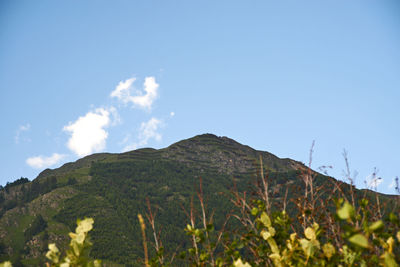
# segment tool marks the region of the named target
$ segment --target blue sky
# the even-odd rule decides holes
[[[1,184],[23,177],[34,178],[46,167],[54,168],[94,152],[117,152],[140,147],[162,148],[182,139],[205,133],[227,136],[256,149],[268,151],[278,156],[308,162],[309,150],[314,139],[315,143],[312,168],[331,164],[330,174],[340,180],[345,167],[342,152],[347,149],[351,171],[357,171],[356,186],[365,188],[364,182],[376,167],[384,181],[377,186],[378,191],[394,194],[393,179],[400,174],[400,111],[400,5],[395,1],[187,1],[21,1],[2,0],[0,4],[0,99],[1,125],[0,138]]]

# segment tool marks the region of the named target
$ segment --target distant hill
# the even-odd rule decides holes
[[[289,197],[293,197],[304,184],[300,177],[301,173],[308,170],[304,164],[290,159],[281,159],[270,153],[253,149],[226,137],[220,137],[210,134],[203,134],[176,143],[164,149],[145,148],[119,154],[101,153],[88,156],[53,170],[47,169],[31,182],[26,179],[20,179],[8,185],[0,190],[0,261],[11,259],[15,266],[43,264],[48,242],[55,242],[61,249],[67,245],[69,232],[74,229],[77,218],[91,217],[95,219],[94,229],[91,233],[91,238],[94,244],[91,255],[104,260],[110,265],[135,265],[136,260],[142,257],[141,235],[137,219],[137,213],[145,214],[147,210],[147,198],[156,214],[156,222],[161,229],[161,235],[166,252],[172,252],[178,247],[186,246],[187,239],[183,230],[188,221],[184,210],[189,210],[192,198],[197,203],[196,194],[201,176],[208,211],[213,212],[216,228],[221,227],[232,207],[230,200],[231,190],[253,192],[259,175],[261,155],[264,169],[269,175],[271,196],[277,204],[281,203],[288,188]],[[329,187],[336,181],[332,178],[314,172],[316,186],[325,184]],[[390,206],[394,200],[391,196],[379,195],[383,203]],[[350,187],[342,183],[344,190]],[[358,195],[364,193],[355,189]],[[373,192],[365,192],[369,196]]]

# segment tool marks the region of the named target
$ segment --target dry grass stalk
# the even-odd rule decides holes
[[[155,244],[154,242],[154,244],[156,251],[159,256],[159,260],[160,264],[162,264],[164,263],[164,259],[163,255],[159,255],[160,249],[160,248],[162,245],[162,244],[160,237],[159,238],[160,232],[158,236],[157,237],[157,232],[155,228],[155,213],[153,216],[153,211],[152,213],[150,202],[148,198],[146,198],[147,207],[148,209],[148,213],[146,213],[146,216],[152,228],[153,236]]]
[[[148,253],[146,237],[145,230],[146,227],[142,216],[141,214],[138,214],[138,217],[141,228],[143,241],[144,252],[145,260],[145,265],[146,267],[150,267],[148,259]]]

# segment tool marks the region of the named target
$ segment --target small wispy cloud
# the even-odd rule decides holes
[[[123,102],[123,103],[127,103],[131,101],[131,97],[130,92],[132,86],[136,79],[137,78],[131,78],[124,81],[120,81],[119,83],[114,90],[114,92],[113,90],[109,96],[119,98],[117,99]]]
[[[175,112],[171,111],[173,112],[170,112],[170,117],[174,117],[175,116]]]
[[[114,126],[122,123],[122,120],[116,108],[115,108],[111,106],[111,107],[107,109],[110,113],[111,125]]]
[[[157,141],[161,141],[162,137],[162,136],[158,131],[161,126],[162,126],[163,122],[160,120],[154,117],[152,117],[149,121],[145,122],[142,122],[140,128],[138,136],[138,141],[128,145],[124,147],[123,151],[127,151],[136,149],[143,146],[147,145],[150,139],[154,139]]]
[[[18,144],[20,143],[21,134],[24,132],[29,131],[31,127],[32,126],[28,123],[24,125],[20,125],[16,132],[15,136],[14,137],[15,143]],[[31,141],[30,140],[29,138],[27,138],[23,140],[27,141]]]
[[[75,122],[69,123],[69,125],[63,127],[63,130],[71,134],[71,136],[68,141],[67,145],[69,149],[79,156],[85,156],[95,152],[99,152],[105,148],[106,144],[106,140],[108,136],[108,132],[104,129],[107,127],[119,118],[117,111],[113,108],[106,109],[104,108],[98,108],[93,111],[88,112],[87,114],[78,118]],[[115,117],[113,121],[111,117]]]
[[[159,84],[157,84],[154,77],[146,77],[145,79],[143,91],[137,91],[135,95],[131,95],[131,91],[134,81],[135,83],[136,78],[131,78],[124,81],[121,81],[111,93],[110,96],[116,98],[126,104],[131,103],[136,107],[145,109],[150,110],[154,101],[158,96],[158,90]]]
[[[26,162],[30,167],[38,169],[46,168],[54,165],[60,162],[65,156],[66,155],[55,153],[54,152],[51,156],[47,157],[43,156],[39,156],[31,157],[26,160]]]

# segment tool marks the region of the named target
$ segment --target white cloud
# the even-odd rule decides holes
[[[46,168],[56,164],[62,160],[62,159],[66,156],[61,154],[55,153],[53,153],[53,155],[49,157],[40,156],[32,157],[28,158],[26,161],[27,164],[33,168],[41,169],[42,168]]]
[[[144,93],[140,91],[137,92],[137,95],[131,96],[131,90],[132,86],[136,79],[132,78],[120,82],[117,86],[114,91],[111,92],[110,96],[115,97],[119,100],[126,104],[131,102],[135,106],[141,108],[150,110],[152,105],[154,101],[158,96],[158,90],[159,84],[157,84],[154,77],[146,77],[144,84]]]
[[[30,124],[29,123],[25,125],[21,125],[19,128],[20,131],[28,131],[30,128]]]
[[[63,127],[64,131],[71,133],[71,136],[67,144],[68,148],[76,154],[81,157],[95,152],[99,152],[105,148],[106,144],[106,140],[108,136],[108,132],[104,128],[108,126],[112,123],[110,116],[111,115],[118,118],[116,110],[114,108],[106,109],[102,108],[98,108],[93,111],[89,112],[84,116],[80,117],[74,122],[68,125]]]
[[[170,117],[174,117],[175,116],[175,112],[170,112]]]
[[[151,138],[154,138],[155,140],[160,141],[162,137],[161,134],[157,133],[157,129],[158,129],[162,122],[160,120],[153,117],[147,122],[142,122],[140,130],[140,133],[139,138],[145,142],[147,145],[147,141]]]
[[[123,148],[122,152],[125,152],[135,150],[138,148],[138,144],[137,143],[133,143],[129,145],[128,145]]]
[[[112,97],[116,97],[120,100],[125,103],[127,103],[131,101],[130,98],[131,98],[130,94],[130,90],[132,85],[136,79],[137,78],[131,78],[124,81],[121,81],[117,86],[114,91],[111,92],[110,96]]]
[[[162,136],[158,131],[158,130],[162,125],[162,121],[156,118],[152,117],[149,121],[146,122],[142,122],[141,125],[138,137],[139,141],[126,146],[123,150],[123,151],[127,151],[136,149],[143,146],[147,145],[149,140],[151,139],[155,139],[157,141],[161,141],[162,137]]]
[[[18,144],[19,144],[20,140],[21,133],[24,132],[29,131],[31,126],[30,125],[28,122],[26,125],[20,125],[16,132],[16,134],[14,138],[15,139],[15,143]],[[25,141],[30,141],[30,139],[28,138],[26,138]]]
[[[108,107],[108,111],[110,112],[112,118],[111,122],[112,126],[114,126],[119,124],[123,121],[122,120],[116,108],[112,107],[110,107],[109,109]]]

